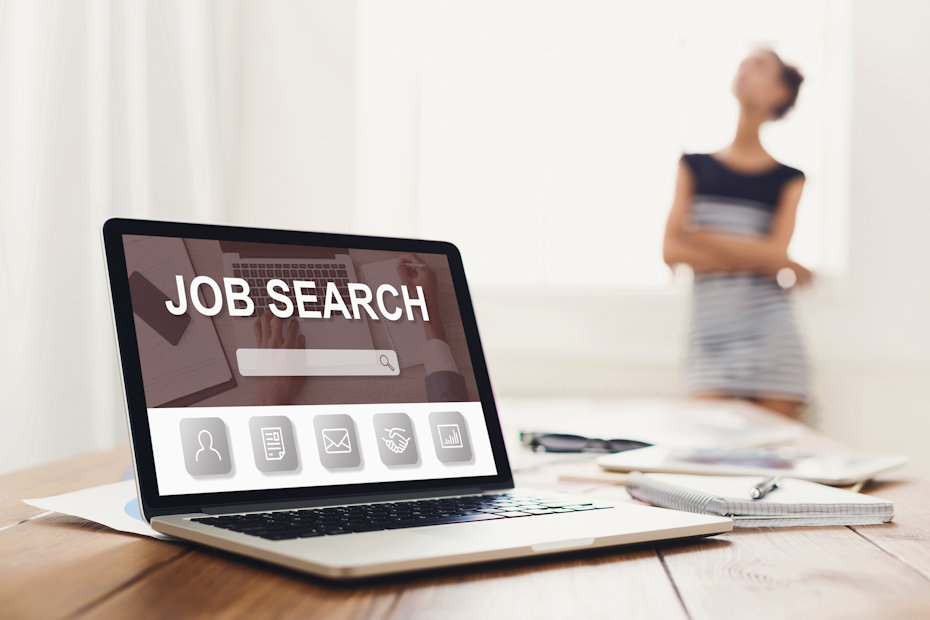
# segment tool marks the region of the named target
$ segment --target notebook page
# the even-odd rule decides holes
[[[808,515],[802,515],[771,517],[756,517],[736,516],[732,517],[734,527],[739,528],[762,527],[824,526],[841,525],[876,525],[892,521],[894,514],[886,515],[854,515],[834,516],[818,515],[814,516]]]
[[[631,496],[638,500],[647,502],[653,505],[671,509],[697,513],[725,515],[725,508],[720,500],[713,495],[707,494],[679,485],[653,478],[653,475],[631,472],[625,482],[625,487]]]
[[[722,501],[720,508],[732,515],[760,516],[817,515],[858,515],[862,516],[891,514],[893,503],[878,498],[798,479],[783,479],[777,488],[761,499],[753,500],[748,497],[749,488],[761,479],[755,476],[707,476],[664,474],[649,474],[644,476],[649,480],[687,489],[696,494],[718,498]]]

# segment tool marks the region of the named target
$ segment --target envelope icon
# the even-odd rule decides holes
[[[351,453],[352,449],[349,432],[348,428],[326,428],[321,431],[324,449],[327,454],[342,454]]]

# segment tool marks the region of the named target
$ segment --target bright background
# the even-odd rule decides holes
[[[796,111],[766,130],[765,142],[775,156],[809,175],[792,254],[819,271],[817,288],[798,296],[799,312],[816,367],[810,423],[856,448],[904,452],[930,474],[930,416],[924,390],[930,375],[930,296],[925,243],[930,225],[930,2],[821,0],[768,2],[659,0],[651,3],[580,0],[339,0],[296,3],[0,0],[0,283],[4,292],[3,431],[0,435],[0,472],[117,444],[126,438],[99,239],[101,221],[114,215],[389,235],[437,237],[455,241],[463,251],[496,391],[500,395],[679,396],[688,280],[673,279],[661,261],[661,236],[679,153],[720,148],[732,135],[736,109],[728,88],[739,59],[757,45],[771,45],[807,75]]]

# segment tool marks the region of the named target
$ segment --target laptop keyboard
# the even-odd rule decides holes
[[[458,523],[506,519],[605,509],[614,507],[606,504],[576,502],[537,498],[522,495],[497,494],[493,495],[472,496],[334,507],[206,517],[191,519],[195,522],[271,540],[280,540]]]
[[[267,295],[267,282],[272,279],[280,279],[286,282],[290,290],[284,294],[297,306],[293,290],[290,286],[295,279],[315,281],[316,287],[317,303],[305,303],[303,307],[310,311],[323,311],[326,293],[326,282],[334,282],[343,300],[348,298],[349,273],[347,265],[343,263],[306,261],[292,262],[233,262],[233,276],[245,279],[249,285],[250,295],[255,303],[252,317],[260,313],[259,309],[265,309],[273,300]],[[245,309],[245,301],[236,300],[236,309]]]

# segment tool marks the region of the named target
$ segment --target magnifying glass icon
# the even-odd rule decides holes
[[[382,354],[379,358],[379,361],[382,366],[388,368],[391,372],[395,372],[395,368],[391,364],[389,359],[387,355]]]

